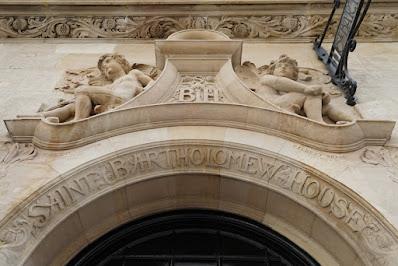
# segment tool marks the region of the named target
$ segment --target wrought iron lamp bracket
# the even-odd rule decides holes
[[[354,39],[371,3],[371,0],[346,0],[339,22],[331,49],[329,53],[321,46],[327,33],[332,23],[335,12],[340,7],[340,0],[334,0],[334,5],[326,26],[322,34],[317,37],[313,47],[319,58],[326,66],[334,84],[335,84],[343,91],[348,105],[355,105],[356,103],[355,95],[357,87],[357,82],[350,77],[347,64],[349,53],[354,51],[357,43],[355,39]]]

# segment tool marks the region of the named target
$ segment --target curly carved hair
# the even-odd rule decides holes
[[[293,67],[294,71],[293,74],[294,80],[297,80],[299,71],[298,64],[296,60],[286,55],[282,55],[276,60],[271,61],[269,66],[267,70],[266,69],[266,74],[273,74],[276,66],[279,63],[284,63],[289,64]]]
[[[104,60],[108,58],[112,58],[113,59],[121,65],[123,69],[126,74],[131,70],[131,66],[129,62],[125,59],[125,57],[119,54],[113,53],[109,53],[103,55],[99,58],[97,66],[100,71],[102,75],[106,76],[105,70],[103,64]]]

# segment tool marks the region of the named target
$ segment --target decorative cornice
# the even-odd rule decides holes
[[[276,3],[262,3],[253,5],[243,4],[228,5],[223,7],[206,4],[200,4],[173,5],[169,4],[155,5],[120,5],[116,4],[107,6],[73,5],[7,5],[0,3],[0,38],[110,38],[147,39],[160,39],[167,38],[170,34],[183,29],[210,29],[224,32],[231,38],[279,41],[310,42],[322,31],[326,24],[332,5],[318,1],[311,1],[304,3],[296,1]],[[398,2],[394,0],[385,2],[376,1],[371,7],[365,20],[360,29],[358,39],[369,41],[398,41],[398,17],[394,12],[398,6]],[[333,24],[329,39],[337,25],[337,18]]]

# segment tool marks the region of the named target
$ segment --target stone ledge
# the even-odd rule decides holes
[[[77,1],[71,0],[67,1],[63,0],[51,0],[45,1],[45,3],[41,0],[0,0],[0,4],[17,5],[127,5],[131,4],[136,5],[147,5],[170,4],[218,4],[222,5],[239,4],[261,4],[284,3],[309,3],[313,2],[318,3],[330,3],[329,0],[267,0],[111,0],[83,0]],[[392,0],[376,1],[377,2],[389,2]]]
[[[302,3],[308,4],[309,3],[331,3],[331,0],[111,0],[82,0],[78,1],[72,0],[67,1],[63,0],[49,0],[45,1],[45,3],[41,0],[0,0],[0,5],[140,5],[179,4],[184,5],[191,4],[195,4],[199,5],[208,4],[226,5],[237,4],[239,5],[244,4],[269,4]],[[396,2],[396,0],[373,0],[373,2],[378,3],[385,3]],[[341,2],[345,2],[344,0]]]

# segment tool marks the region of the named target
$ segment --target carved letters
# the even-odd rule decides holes
[[[217,87],[215,77],[214,75],[190,75],[186,74],[182,76],[180,81],[176,89],[176,94],[168,101],[173,102],[224,102],[224,97],[221,90]]]
[[[123,155],[95,164],[80,172],[64,178],[26,206],[19,214],[10,220],[7,225],[3,225],[0,234],[0,240],[3,244],[0,248],[0,254],[8,248],[15,246],[24,246],[28,241],[32,241],[41,234],[46,226],[65,215],[66,211],[72,209],[93,197],[97,194],[129,179],[136,179],[142,176],[161,174],[163,171],[177,173],[181,172],[190,173],[196,172],[214,174],[222,173],[228,176],[247,176],[257,181],[309,204],[337,222],[341,226],[347,226],[353,237],[362,239],[373,252],[384,254],[396,249],[398,241],[378,219],[370,213],[354,199],[348,196],[337,187],[312,174],[290,163],[282,161],[269,155],[245,150],[235,146],[201,145],[185,143],[180,145],[158,145],[154,147],[128,152]]]
[[[181,146],[174,148],[170,148],[141,152],[132,154],[113,160],[109,161],[114,173],[116,179],[121,179],[128,178],[132,176],[165,169],[182,170],[199,170],[204,168],[209,169],[224,169],[229,172],[249,175],[256,179],[264,181],[285,191],[296,194],[304,199],[310,200],[311,204],[322,209],[327,213],[348,226],[355,233],[360,234],[364,232],[378,234],[382,232],[382,229],[375,219],[371,217],[353,201],[337,190],[314,176],[296,167],[274,159],[270,157],[257,154],[236,149],[227,149],[224,147],[212,147],[214,146],[202,147],[198,146],[188,147]],[[365,241],[374,249],[381,251],[385,249],[383,244],[376,241]]]

